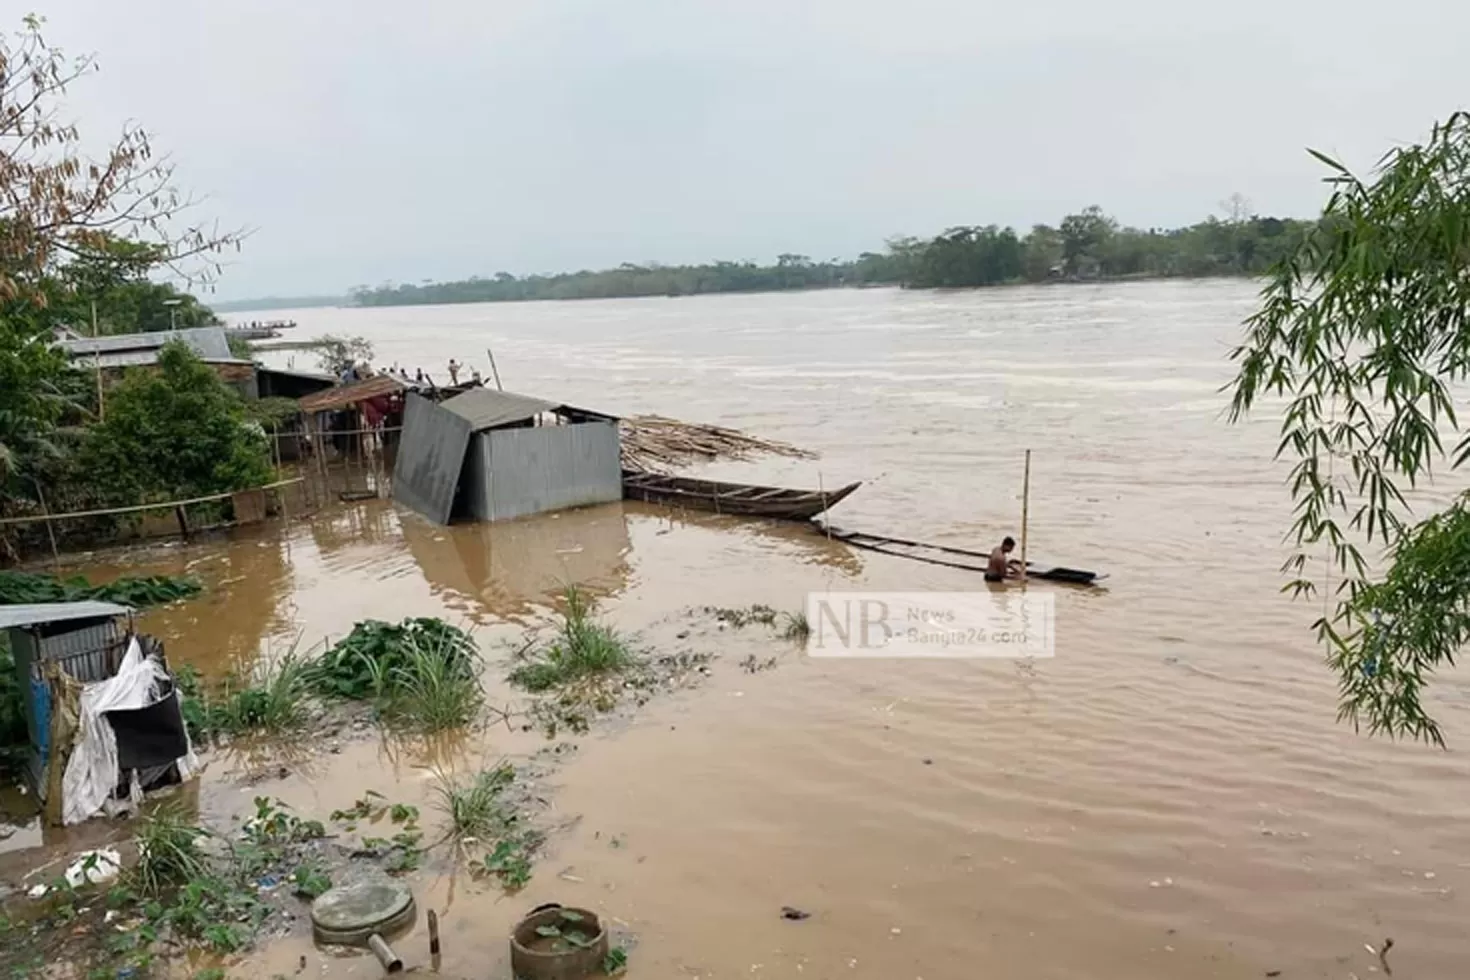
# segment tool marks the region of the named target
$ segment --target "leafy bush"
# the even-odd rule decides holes
[[[108,494],[119,503],[188,498],[244,489],[269,483],[273,474],[267,440],[258,426],[249,423],[244,401],[186,346],[174,341],[161,349],[157,371],[131,371],[120,385],[108,394],[105,420],[90,429],[82,453],[85,463],[96,471],[110,473]]]
[[[474,641],[462,630],[435,617],[408,618],[396,625],[374,620],[366,620],[355,625],[351,633],[328,650],[309,670],[309,680],[316,693],[355,700],[364,700],[381,696],[405,669],[412,670],[410,662],[416,653],[434,651],[443,658],[456,676],[474,677],[478,654]]]

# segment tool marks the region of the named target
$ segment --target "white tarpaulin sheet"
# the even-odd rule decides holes
[[[141,709],[153,705],[164,697],[173,697],[174,693],[163,694],[169,687],[169,675],[159,660],[144,656],[137,639],[132,638],[117,674],[105,681],[86,685],[80,697],[78,742],[63,775],[63,823],[69,826],[87,820],[102,810],[119,781],[119,763],[116,739],[111,725],[103,715],[108,711]],[[177,761],[180,778],[186,780],[192,777],[199,765],[191,744],[187,755]],[[134,803],[141,802],[141,790],[134,773],[131,791]]]

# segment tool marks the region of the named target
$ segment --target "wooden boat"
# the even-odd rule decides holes
[[[818,523],[818,528],[833,539],[842,541],[856,547],[937,565],[984,573],[988,565],[989,555],[985,553],[885,536],[844,530]],[[1099,584],[1107,574],[1081,569],[1027,562],[1027,573],[1029,578],[1084,585]]]
[[[827,492],[790,489],[732,483],[625,470],[623,474],[623,498],[719,513],[805,521],[830,508],[857,490],[862,483],[855,483]]]

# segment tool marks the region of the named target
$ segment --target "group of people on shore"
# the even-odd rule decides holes
[[[419,387],[437,387],[432,377],[424,372],[422,368],[417,368],[411,377],[406,367],[402,367],[396,362],[385,372],[390,376]],[[467,367],[451,357],[447,366],[451,387],[460,384],[460,375]],[[469,383],[475,385],[483,384],[482,374],[477,369],[470,367]]]

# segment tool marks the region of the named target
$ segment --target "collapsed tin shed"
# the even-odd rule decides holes
[[[438,404],[412,393],[406,396],[404,426],[392,483],[394,498],[441,525],[459,519],[494,521],[571,507],[620,500],[622,495],[618,421],[615,417],[533,397],[477,387]]]

